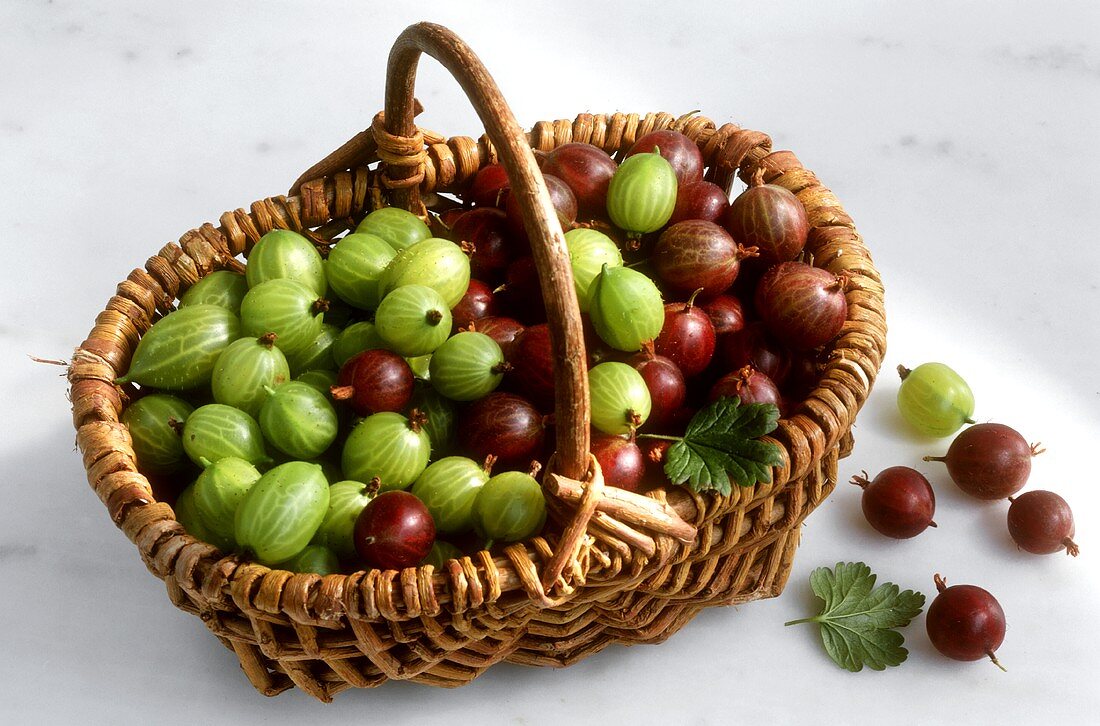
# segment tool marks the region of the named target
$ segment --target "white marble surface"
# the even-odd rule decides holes
[[[1086,723],[1095,718],[1100,507],[1094,447],[1099,436],[1100,285],[1095,170],[1099,167],[1100,10],[1095,2],[541,3],[538,10],[517,10],[521,3],[197,2],[186,4],[7,0],[0,5],[0,218],[4,219],[0,359],[3,387],[0,510],[0,721],[7,723],[207,723],[356,722],[721,724],[726,723]],[[27,354],[65,358],[86,333],[118,281],[167,241],[223,211],[281,191],[304,168],[362,127],[380,106],[387,49],[402,27],[421,18],[449,24],[483,56],[523,123],[591,110],[694,110],[772,133],[778,148],[792,148],[842,199],[871,246],[887,285],[890,332],[887,368],[934,359],[948,362],[969,379],[979,400],[977,417],[1011,424],[1050,449],[1036,461],[1031,486],[1059,490],[1076,509],[1081,558],[1018,554],[1004,532],[1004,506],[968,502],[924,455],[945,445],[916,439],[901,428],[893,406],[897,379],[884,374],[858,423],[856,450],[839,475],[909,463],[930,473],[939,495],[938,528],[906,543],[880,539],[860,518],[857,489],[844,485],[808,521],[790,585],[780,599],[704,613],[661,647],[613,648],[564,671],[498,666],[470,686],[452,692],[405,684],[343,694],[327,708],[294,691],[269,701],[253,692],[235,662],[195,618],[176,611],[87,486],[73,440],[60,370],[29,363]],[[911,657],[901,668],[853,675],[835,668],[810,629],[781,627],[815,607],[805,579],[814,567],[861,558],[885,579],[932,594],[932,573],[984,586],[1000,597],[1010,626],[999,655],[1009,671],[941,659],[924,636],[923,616],[905,631]],[[425,60],[419,80],[425,125],[453,133],[479,134],[475,119],[439,66]]]

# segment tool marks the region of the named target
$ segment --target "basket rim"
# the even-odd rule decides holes
[[[74,420],[89,479],[117,524],[136,545],[153,574],[172,580],[193,599],[209,608],[260,612],[309,625],[330,627],[346,618],[403,620],[440,611],[448,601],[452,612],[483,608],[514,588],[524,592],[533,606],[556,607],[568,599],[539,599],[538,566],[549,559],[550,543],[541,536],[509,547],[496,561],[485,551],[449,563],[448,572],[434,575],[429,565],[389,573],[369,569],[346,575],[294,574],[239,560],[189,536],[177,522],[169,505],[156,501],[149,480],[138,471],[120,415],[126,404],[112,381],[123,372],[138,338],[184,289],[215,269],[234,268],[238,254],[245,254],[266,230],[279,227],[302,230],[339,221],[354,211],[376,206],[384,194],[384,175],[368,166],[378,160],[376,152],[355,165],[300,184],[298,196],[273,196],[221,216],[218,228],[209,223],[183,234],[178,245],[169,244],[121,284],[89,336],[75,352],[69,374]],[[768,136],[696,115],[618,114],[581,114],[574,119],[535,123],[527,137],[533,149],[544,152],[569,141],[586,141],[620,153],[648,131],[668,128],[686,133],[697,142],[715,179],[728,188],[736,175],[745,180],[761,168],[765,181],[786,186],[808,206],[814,250],[833,253],[827,258],[815,255],[815,263],[854,281],[847,291],[848,318],[816,387],[768,439],[780,446],[785,464],[773,470],[773,482],[736,490],[728,498],[681,493],[679,501],[692,500],[698,525],[738,509],[749,511],[806,475],[845,438],[878,373],[886,347],[881,281],[859,234],[836,198],[789,151],[772,152]],[[495,153],[487,138],[444,137],[425,130],[423,193],[458,191],[480,167],[495,160]],[[640,581],[652,567],[688,553],[661,533],[654,536],[659,556],[631,572],[625,567],[612,575],[616,582]],[[299,597],[264,598],[269,577],[279,580],[277,590],[301,592]],[[575,593],[586,587],[584,572]]]

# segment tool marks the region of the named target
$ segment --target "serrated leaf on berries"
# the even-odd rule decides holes
[[[688,426],[683,437],[669,449],[664,469],[671,482],[686,485],[695,491],[715,490],[726,496],[732,492],[731,480],[739,486],[751,486],[759,482],[771,482],[771,468],[783,464],[780,450],[774,443],[756,440],[775,429],[780,414],[774,404],[741,404],[739,397],[723,397],[697,413]]]

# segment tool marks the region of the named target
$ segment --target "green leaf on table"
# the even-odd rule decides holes
[[[839,563],[831,570],[824,566],[811,572],[810,583],[813,592],[826,603],[821,613],[814,617],[791,621],[785,624],[819,623],[825,650],[838,665],[852,672],[859,672],[865,665],[874,670],[883,670],[888,666],[896,666],[906,660],[908,652],[902,645],[905,639],[896,629],[906,625],[921,612],[925,602],[924,594],[910,590],[901,591],[897,585],[887,582],[875,587],[876,577],[865,563]]]
[[[715,490],[724,495],[732,493],[731,480],[739,486],[752,486],[758,482],[771,482],[771,467],[783,465],[780,449],[773,443],[756,440],[776,429],[779,412],[774,404],[741,404],[739,397],[723,397],[697,413],[690,422],[682,439],[673,444],[667,452],[664,470],[670,481],[676,484],[686,484],[696,492]]]

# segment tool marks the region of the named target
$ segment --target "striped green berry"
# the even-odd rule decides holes
[[[263,437],[258,423],[244,411],[222,404],[207,404],[196,409],[185,421],[183,433],[183,447],[188,456],[196,463],[205,467],[227,457],[238,457],[257,466],[272,462],[264,448]]]
[[[165,390],[187,390],[208,385],[217,359],[229,344],[241,336],[241,324],[235,315],[223,307],[207,304],[197,304],[176,310],[157,321],[140,340],[126,375],[117,379],[118,383],[132,382]]]
[[[459,333],[448,339],[432,354],[429,364],[429,379],[433,388],[446,397],[456,401],[475,401],[494,391],[503,379],[506,368],[503,354],[499,345],[486,334],[471,331]]]
[[[194,502],[198,515],[209,533],[218,538],[218,542],[210,541],[224,549],[235,548],[234,533],[234,521],[236,511],[244,497],[254,484],[261,478],[261,473],[250,463],[237,457],[226,457],[212,464],[203,471],[194,484]]]
[[[470,279],[470,260],[466,253],[452,241],[434,237],[419,242],[398,252],[382,274],[379,281],[379,292],[384,297],[392,291],[405,285],[415,284],[432,288],[439,293],[448,309],[453,308],[466,293]]]
[[[122,419],[129,429],[139,469],[144,473],[161,474],[171,473],[180,469],[187,461],[181,436],[184,422],[194,410],[193,406],[179,398],[168,394],[151,394],[138,399],[123,412]]]
[[[211,273],[201,279],[184,293],[179,302],[179,308],[201,304],[211,304],[226,308],[235,315],[239,315],[241,303],[248,290],[248,284],[244,275],[226,270],[219,270]]]
[[[264,234],[249,254],[246,272],[246,278],[250,289],[270,280],[279,279],[289,279],[297,281],[314,292],[313,298],[321,297],[326,293],[327,285],[322,258],[314,245],[302,235],[289,230],[273,230]]]
[[[288,455],[301,459],[309,459],[319,456],[332,444],[338,434],[338,421],[336,412],[326,396],[315,388],[304,382],[291,381],[272,389],[262,407],[259,418],[260,427],[266,441],[276,449]]]
[[[368,482],[377,477],[382,491],[405,489],[409,487],[427,466],[431,451],[431,441],[419,418],[411,421],[398,413],[382,412],[366,417],[350,433],[344,446],[342,458],[342,469],[347,477],[356,481]]]
[[[396,254],[394,248],[374,234],[348,234],[331,249],[326,265],[326,271],[331,288],[341,299],[352,305],[365,310],[374,310],[381,300],[378,281]]]
[[[310,542],[324,518],[329,498],[329,486],[319,465],[303,462],[290,462],[271,469],[254,484],[242,500],[235,514],[235,538],[239,546],[263,564],[271,565],[288,560],[302,551]]]
[[[241,310],[241,324],[245,335],[259,337],[269,333],[276,333],[279,348],[288,356],[304,353],[312,344],[321,331],[324,302],[311,290],[297,281],[283,278],[266,281],[251,288],[243,300]]]
[[[613,348],[628,352],[640,350],[645,342],[653,340],[661,333],[665,318],[664,305],[660,291],[647,275],[627,267],[613,267],[606,265],[590,287],[589,311],[594,329],[603,341]]]
[[[266,389],[287,382],[290,378],[290,369],[285,356],[275,344],[276,336],[272,334],[256,338],[242,338],[229,345],[218,358],[213,372],[211,384],[213,397],[216,402],[241,409],[253,417],[258,417],[261,408],[267,397]]]
[[[668,222],[675,208],[678,185],[675,172],[671,164],[657,153],[639,153],[624,160],[616,171],[609,184],[607,196],[607,209],[613,223],[633,238],[658,230]]]
[[[330,549],[343,559],[355,558],[356,553],[353,536],[355,523],[363,509],[373,497],[368,485],[358,481],[344,480],[331,484],[328,507],[325,516],[312,541],[315,544],[322,545]]]
[[[385,207],[376,210],[367,215],[357,227],[356,233],[368,233],[380,237],[396,251],[406,248],[420,241],[431,237],[431,230],[419,217],[403,209],[392,207]]]
[[[605,433],[615,435],[628,434],[645,422],[651,411],[651,397],[645,381],[637,370],[631,366],[621,362],[606,362],[594,366],[589,372],[589,380],[592,426]]]

